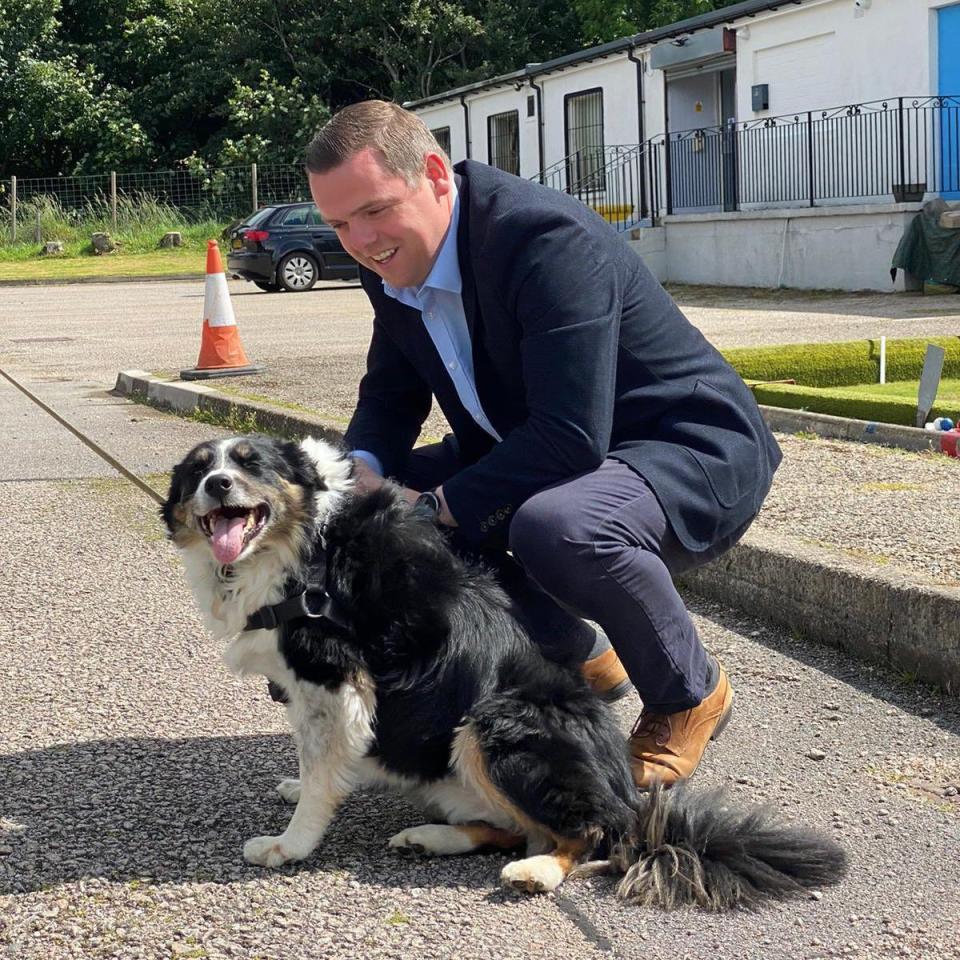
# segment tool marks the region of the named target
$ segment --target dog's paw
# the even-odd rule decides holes
[[[539,893],[550,892],[558,888],[565,878],[563,870],[555,857],[548,855],[539,855],[508,863],[501,872],[501,880],[504,886],[526,893]]]
[[[277,786],[276,789],[284,801],[290,804],[298,804],[301,792],[301,783],[299,779],[291,778],[282,780]]]
[[[388,846],[402,854],[411,855],[434,856],[455,855],[469,852],[477,846],[466,833],[453,826],[436,824],[428,824],[407,829],[397,834],[389,840]]]
[[[284,838],[280,836],[259,836],[251,839],[244,844],[243,855],[246,861],[252,864],[269,867],[278,867],[291,860],[302,859],[285,849],[282,842]]]

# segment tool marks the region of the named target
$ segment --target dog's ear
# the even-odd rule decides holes
[[[314,492],[328,490],[327,486],[320,474],[314,461],[307,454],[299,443],[290,441],[282,444],[281,451],[284,463],[288,465],[290,472],[290,479],[299,486]]]
[[[175,531],[174,507],[180,502],[183,492],[184,477],[186,469],[183,461],[174,468],[168,493],[165,501],[160,508],[160,515],[166,526],[171,537]]]

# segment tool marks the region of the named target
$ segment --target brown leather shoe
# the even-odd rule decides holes
[[[610,648],[602,654],[583,663],[581,667],[581,672],[594,692],[606,702],[613,702],[625,696],[632,688],[632,684],[627,674],[614,650]]]
[[[715,688],[698,706],[672,714],[658,714],[645,710],[641,714],[629,739],[634,780],[641,790],[649,789],[654,779],[658,780],[666,787],[673,786],[678,780],[687,779],[694,773],[709,741],[717,738],[729,720],[732,706],[732,689],[725,672],[718,662],[719,678]]]

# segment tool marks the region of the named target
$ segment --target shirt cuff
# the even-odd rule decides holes
[[[381,461],[374,453],[364,450],[352,450],[349,455],[353,458],[360,460],[366,463],[378,475],[383,476],[383,469]]]

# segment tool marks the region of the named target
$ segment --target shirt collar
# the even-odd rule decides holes
[[[442,290],[457,294],[462,292],[462,281],[458,257],[457,240],[460,206],[459,195],[454,184],[451,180],[451,188],[453,192],[453,203],[450,224],[430,272],[420,287],[395,288],[386,281],[382,280],[383,289],[388,296],[406,302],[408,298],[418,299],[427,289]]]

